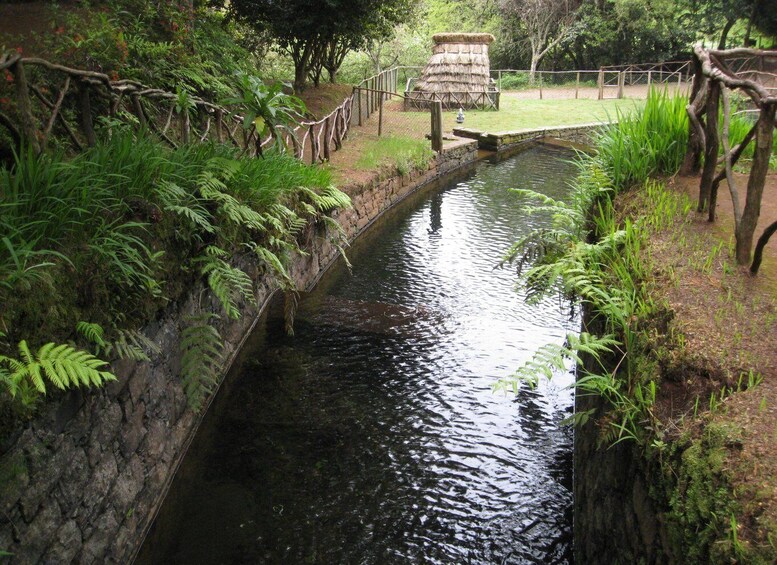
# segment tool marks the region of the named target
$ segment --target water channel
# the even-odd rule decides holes
[[[572,412],[573,396],[568,373],[516,396],[492,393],[492,384],[515,369],[545,342],[560,342],[580,324],[557,299],[529,307],[514,289],[515,270],[494,268],[509,245],[533,226],[549,224],[549,218],[521,211],[527,202],[508,188],[530,188],[562,200],[575,169],[567,152],[539,146],[500,163],[483,162],[466,179],[410,198],[351,248],[352,274],[343,266],[334,267],[300,306],[294,338],[284,336],[278,316],[271,312],[260,324],[233,369],[191,447],[137,562],[142,563],[321,563],[571,563],[572,432],[559,423]]]

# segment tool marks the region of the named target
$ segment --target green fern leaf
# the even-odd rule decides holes
[[[253,282],[247,274],[240,269],[232,267],[225,261],[217,257],[207,255],[197,260],[204,263],[200,272],[207,277],[207,283],[226,311],[228,316],[233,319],[238,319],[241,315],[236,303],[236,298],[241,297],[249,303],[255,300],[253,292]]]
[[[107,344],[104,339],[104,330],[99,324],[79,321],[76,326],[77,332],[90,342],[100,347],[105,347]]]
[[[206,395],[210,393],[218,383],[220,375],[219,370],[223,346],[221,337],[216,329],[211,326],[210,322],[214,315],[210,313],[187,318],[189,325],[183,330],[180,348],[182,354],[180,374],[189,405],[195,410],[199,410]]]
[[[18,345],[21,360],[0,355],[0,365],[5,365],[10,371],[4,370],[8,380],[12,383],[11,390],[12,395],[24,386],[24,381],[29,381],[39,393],[45,394],[46,390],[44,375],[56,388],[65,389],[81,386],[102,386],[105,382],[117,379],[112,373],[102,370],[108,364],[84,351],[78,350],[69,345],[49,343],[43,345],[34,356],[23,339]]]

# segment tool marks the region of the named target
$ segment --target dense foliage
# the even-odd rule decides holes
[[[226,19],[223,13],[194,2],[171,3],[134,0],[120,0],[112,3],[99,2],[79,8],[51,6],[50,32],[41,34],[37,39],[42,45],[38,49],[57,62],[80,68],[102,71],[114,77],[132,79],[167,90],[183,89],[209,99],[217,99],[233,93],[232,76],[238,72],[256,74],[258,58],[263,52],[261,38],[250,30]]]
[[[317,84],[320,79],[322,69],[326,69],[333,83],[346,54],[351,50],[363,47],[368,41],[386,39],[391,36],[394,26],[407,20],[413,11],[414,3],[404,0],[394,0],[378,2],[371,0],[330,0],[326,2],[303,0],[280,2],[268,0],[232,0],[224,4],[231,14],[250,24],[256,29],[270,33],[282,50],[292,58],[295,69],[295,87],[303,89],[310,73]]]
[[[262,159],[239,158],[232,147],[211,144],[187,145],[171,151],[149,138],[115,131],[109,139],[70,160],[59,154],[39,157],[25,150],[11,167],[0,169],[0,204],[3,236],[0,253],[0,376],[15,393],[12,376],[20,368],[5,360],[17,349],[61,338],[91,349],[109,360],[117,357],[144,358],[150,346],[137,330],[196,279],[204,278],[223,307],[222,316],[239,317],[241,302],[253,300],[253,282],[236,264],[242,256],[252,256],[289,289],[294,287],[285,267],[288,255],[298,249],[297,236],[310,219],[329,220],[323,214],[332,208],[347,205],[349,198],[332,187],[328,170],[304,165],[292,157],[273,153]],[[21,399],[28,405],[38,397],[34,393]],[[199,319],[193,326],[208,325]],[[199,393],[192,393],[194,405]]]
[[[649,2],[642,0],[581,0],[562,2],[547,0],[475,0],[468,2],[457,0],[425,0],[420,7],[421,15],[415,22],[402,26],[392,40],[369,45],[367,49],[346,59],[343,70],[351,81],[368,76],[378,69],[396,64],[425,65],[429,55],[428,41],[433,33],[449,31],[493,33],[497,39],[490,47],[492,68],[531,69],[533,59],[539,68],[548,70],[593,69],[606,65],[658,62],[690,58],[691,45],[698,40],[717,46],[723,41],[726,47],[754,45],[766,48],[774,44],[777,33],[777,17],[766,0],[657,0]]]

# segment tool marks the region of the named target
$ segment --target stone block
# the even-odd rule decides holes
[[[40,511],[27,528],[20,527],[19,535],[19,542],[10,547],[8,551],[13,552],[18,563],[38,563],[52,541],[51,533],[57,530],[62,520],[61,513],[56,501],[49,499],[42,506]]]
[[[83,498],[83,503],[84,511],[77,518],[79,527],[83,530],[89,522],[95,522],[101,513],[108,492],[118,474],[118,468],[116,460],[112,452],[108,452],[103,454],[102,458],[92,471],[92,475],[89,482],[89,487]]]
[[[82,534],[74,520],[69,520],[59,528],[55,535],[55,544],[47,551],[42,560],[43,563],[60,564],[64,564],[71,563],[82,547]]]
[[[145,483],[145,473],[143,465],[139,457],[135,455],[121,472],[115,482],[110,492],[109,498],[118,518],[123,519],[133,508],[133,504],[139,492],[142,490]]]
[[[94,427],[90,443],[95,443],[99,445],[104,449],[111,446],[113,442],[116,438],[123,419],[123,413],[119,402],[109,402],[104,408],[98,412],[94,422]]]
[[[0,500],[4,512],[9,512],[13,506],[15,506],[26,490],[30,482],[30,473],[25,455],[22,448],[18,447],[0,457]]]
[[[137,405],[145,395],[151,368],[150,362],[143,362],[138,364],[128,384],[131,399],[133,403]]]
[[[105,556],[112,539],[115,535],[119,525],[114,509],[110,509],[95,523],[95,527],[89,538],[85,540],[82,551],[77,562],[87,565],[94,563],[105,563]]]
[[[68,516],[72,514],[80,504],[85,492],[85,488],[90,480],[90,467],[86,453],[83,448],[77,448],[68,462],[65,470],[59,482],[58,489],[58,498],[63,515]]]
[[[50,500],[52,491],[57,482],[67,468],[76,450],[71,440],[58,442],[57,447],[53,452],[45,449],[34,453],[28,453],[28,463],[33,469],[31,458],[40,458],[40,460],[45,461],[45,465],[40,465],[41,461],[37,461],[33,467],[37,469],[30,475],[29,486],[20,499],[22,514],[25,521],[30,522],[37,513],[46,500]]]
[[[127,414],[126,422],[121,431],[119,439],[120,452],[124,458],[128,458],[135,453],[146,434],[146,428],[144,427],[145,413],[145,406],[142,402],[135,405],[131,412]]]

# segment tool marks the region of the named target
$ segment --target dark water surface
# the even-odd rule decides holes
[[[529,307],[514,290],[515,271],[493,268],[510,244],[530,228],[549,220],[520,210],[527,202],[509,191],[510,187],[531,188],[562,199],[574,170],[568,153],[538,147],[499,164],[481,163],[471,178],[412,199],[352,249],[353,273],[337,267],[301,305],[294,338],[284,337],[277,319],[261,323],[194,441],[139,559],[139,563],[365,563],[562,563],[571,561],[572,434],[558,423],[573,410],[570,374],[515,397],[492,393],[491,385],[527,360],[536,348],[551,341],[559,343],[578,325],[555,300]]]

